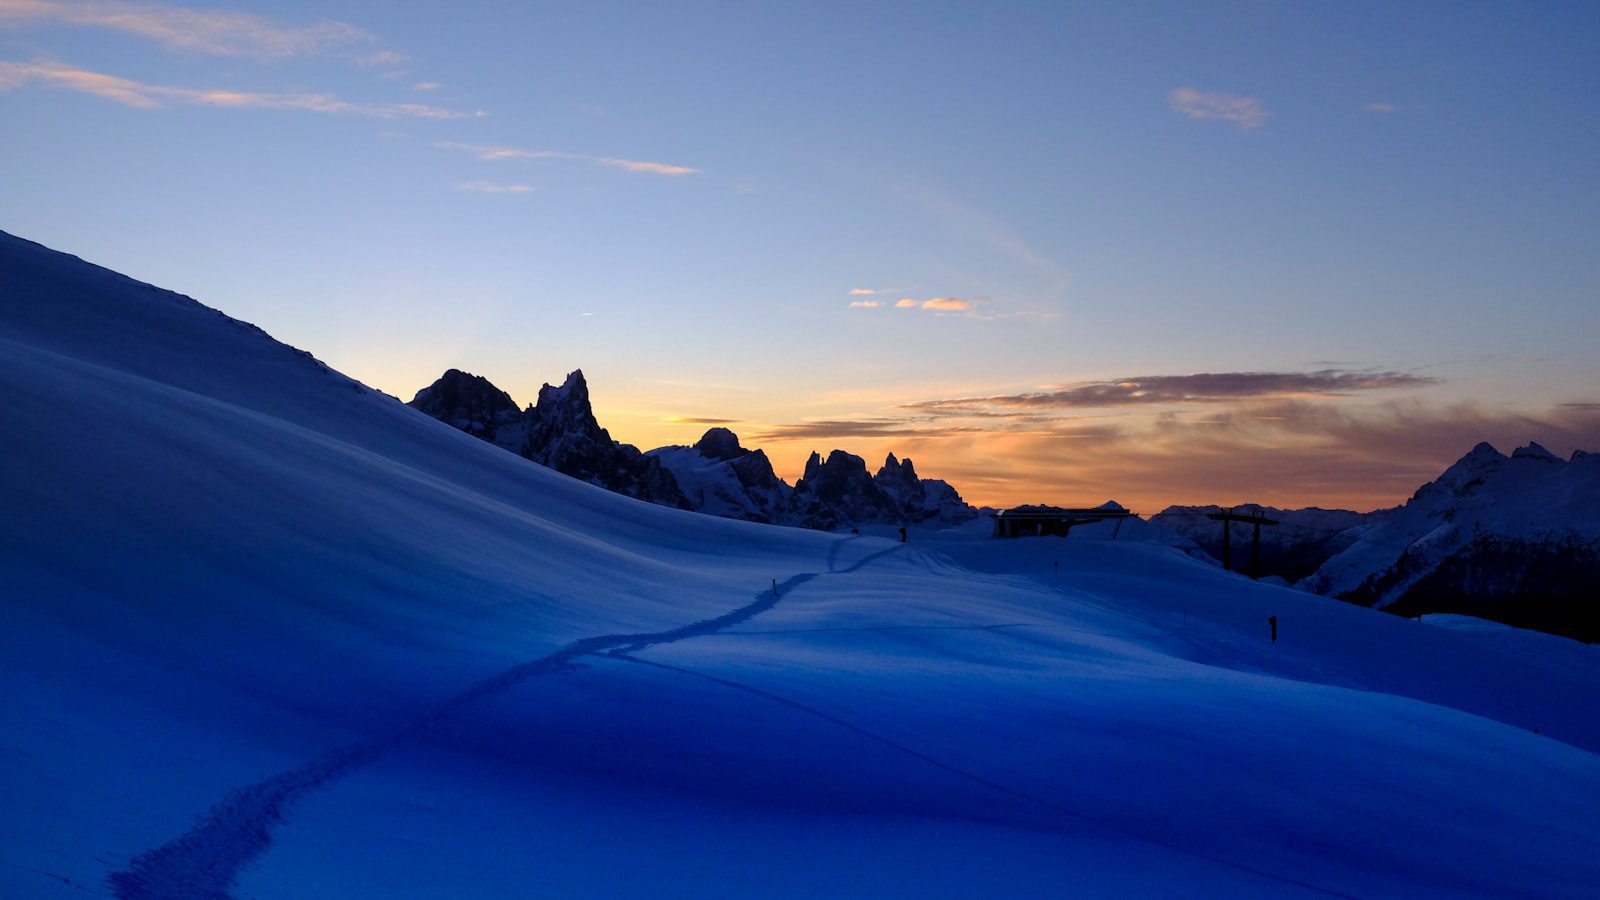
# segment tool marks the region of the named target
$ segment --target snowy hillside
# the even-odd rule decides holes
[[[1600,888],[1600,659],[1580,644],[1549,653],[1543,635],[1465,633],[1247,581],[1150,542],[1032,539],[997,542],[954,531],[911,544],[751,524],[644,503],[556,473],[414,411],[207,307],[0,233],[0,572],[0,761],[0,894],[7,897],[990,896],[1594,896]]]
[[[1382,520],[1350,534],[1352,545],[1326,562],[1301,585],[1317,592],[1410,615],[1427,612],[1469,613],[1501,621],[1570,635],[1591,641],[1600,640],[1600,606],[1594,591],[1600,580],[1600,455],[1578,452],[1565,462],[1534,443],[1516,450],[1509,458],[1484,442],[1420,490],[1403,507],[1385,514]]]

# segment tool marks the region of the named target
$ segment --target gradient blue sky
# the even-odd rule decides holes
[[[1600,448],[1600,6],[1595,4],[737,4],[258,3],[183,7],[136,3],[0,0],[0,228],[196,297],[405,400],[449,366],[485,375],[526,403],[544,383],[582,366],[613,436],[645,446],[694,441],[709,418],[724,419],[793,477],[809,449],[908,454],[979,502],[1312,502],[1368,508],[1397,501],[1478,440]],[[1219,381],[1157,380],[1198,373],[1253,375]]]

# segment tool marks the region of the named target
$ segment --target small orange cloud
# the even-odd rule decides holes
[[[921,308],[942,311],[964,311],[970,309],[970,305],[967,301],[957,298],[933,298],[921,303]]]
[[[847,292],[851,295],[871,295],[878,292],[872,289],[855,288]]]
[[[903,309],[915,308],[919,305],[917,301],[909,298],[905,298],[896,302],[895,307]]]

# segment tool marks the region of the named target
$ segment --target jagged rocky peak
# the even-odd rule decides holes
[[[542,418],[558,418],[564,421],[583,424],[594,423],[595,428],[599,427],[593,415],[588,386],[580,368],[567,375],[561,386],[555,387],[547,383],[542,386],[539,392],[536,407]]]
[[[884,466],[880,468],[874,477],[881,483],[890,483],[908,486],[921,484],[911,459],[897,460],[896,456],[891,452],[887,456]]]
[[[731,430],[721,427],[714,427],[709,429],[694,446],[702,455],[710,459],[726,461],[747,455],[752,452],[741,446],[738,436]]]
[[[492,441],[496,440],[497,432],[516,421],[520,413],[512,398],[485,378],[452,368],[448,370],[431,385],[420,390],[408,405],[472,435]]]
[[[633,446],[615,442],[594,417],[587,384],[581,370],[573,370],[559,387],[543,385],[536,404],[519,411],[510,397],[483,378],[452,370],[432,386],[421,391],[411,405],[425,413],[561,473],[642,500],[688,509],[688,503],[672,475],[654,459],[645,457]]]
[[[499,389],[485,378],[453,368],[448,370],[431,385],[419,390],[409,405],[425,411],[438,410],[446,412],[463,411],[496,413],[506,411],[516,412],[517,408],[510,395]]]

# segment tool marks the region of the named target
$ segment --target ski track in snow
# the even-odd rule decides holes
[[[798,574],[761,591],[752,601],[724,615],[661,632],[605,635],[577,640],[540,659],[510,668],[449,698],[390,735],[345,748],[232,793],[211,807],[191,830],[168,843],[138,856],[124,869],[108,876],[108,885],[121,900],[174,900],[180,898],[227,900],[241,870],[270,846],[273,828],[282,822],[292,803],[371,762],[396,745],[425,733],[455,712],[533,678],[566,670],[582,657],[611,651],[634,652],[651,646],[713,634],[742,623],[773,608],[785,594],[823,573]],[[836,559],[843,545],[858,538],[851,536],[835,541],[827,555],[827,574],[849,574],[884,556],[903,549],[903,544],[875,552],[840,570]]]

